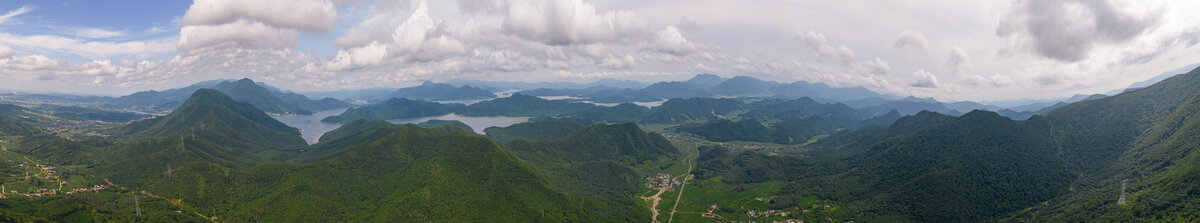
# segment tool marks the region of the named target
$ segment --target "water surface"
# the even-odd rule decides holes
[[[316,144],[320,137],[327,132],[331,131],[343,125],[339,123],[331,123],[321,122],[320,120],[330,116],[335,116],[340,114],[348,109],[335,109],[333,110],[320,111],[310,115],[270,115],[274,118],[279,121],[292,127],[300,129],[302,138],[304,138],[309,144]]]
[[[472,128],[477,134],[486,134],[482,131],[489,127],[506,127],[518,123],[527,121],[531,118],[525,117],[488,116],[481,116],[477,117],[473,116],[463,116],[451,113],[449,114],[438,116],[417,118],[405,119],[399,119],[389,120],[389,122],[397,124],[405,124],[412,123],[414,124],[431,120],[453,120],[462,122]]]

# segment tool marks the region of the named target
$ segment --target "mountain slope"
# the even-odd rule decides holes
[[[473,104],[463,109],[462,115],[489,116],[513,116],[536,117],[554,117],[578,112],[594,108],[597,106],[585,103],[569,102],[555,100],[553,101],[531,96],[515,94],[509,97],[494,99]]]
[[[522,162],[515,156],[485,138],[472,136],[461,132],[439,134],[414,125],[388,127],[381,136],[348,149],[331,158],[304,164],[269,164],[243,169],[230,169],[218,166],[195,164],[181,168],[172,181],[159,181],[148,186],[151,190],[168,197],[180,197],[199,206],[215,206],[222,219],[229,221],[248,221],[256,219],[272,222],[317,221],[321,222],[340,221],[364,222],[399,221],[566,222],[585,221],[631,221],[640,217],[636,215],[611,215],[590,211],[589,207],[594,207],[597,198],[571,196],[555,191],[546,178]]]
[[[412,100],[404,98],[393,98],[385,101],[365,106],[349,109],[341,114],[324,118],[322,121],[327,122],[340,122],[344,123],[359,119],[372,120],[385,120],[437,116],[460,111],[467,107],[461,104],[443,104],[435,102]]]
[[[496,96],[489,91],[469,86],[455,87],[451,85],[427,81],[418,86],[399,89],[392,93],[392,97],[416,99],[434,101],[459,100],[470,100],[495,98]]]
[[[246,102],[265,112],[279,114],[312,114],[311,110],[304,109],[298,106],[291,104],[285,102],[268,89],[259,85],[248,79],[243,79],[220,86],[218,90],[224,93],[234,100],[239,101]]]
[[[136,122],[112,130],[113,135],[123,136],[124,139],[132,141],[142,141],[165,137],[199,136],[227,146],[257,151],[265,149],[276,150],[296,150],[306,148],[306,144],[299,135],[299,130],[286,125],[265,114],[254,106],[244,102],[238,102],[218,91],[209,89],[197,90],[183,105],[168,115]]]

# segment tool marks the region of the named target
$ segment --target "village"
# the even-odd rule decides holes
[[[649,176],[645,179],[649,182],[646,183],[647,187],[652,190],[665,190],[666,192],[670,192],[673,186],[677,186],[683,184],[678,180],[680,179],[674,178],[671,174],[659,173],[655,176]]]
[[[108,188],[104,185],[93,185],[89,187],[74,188],[64,191],[62,187],[68,183],[56,175],[55,166],[48,165],[44,165],[29,161],[22,161],[4,160],[9,163],[15,163],[18,168],[25,170],[24,174],[23,181],[39,181],[44,180],[48,182],[53,182],[58,184],[58,188],[47,188],[43,187],[34,189],[28,192],[23,193],[17,190],[9,190],[6,185],[0,184],[0,199],[8,198],[23,197],[27,198],[53,196],[56,195],[67,195],[90,191],[97,192]],[[29,186],[37,186],[32,184]]]

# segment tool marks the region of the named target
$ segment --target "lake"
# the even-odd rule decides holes
[[[341,123],[331,123],[321,122],[320,120],[330,116],[335,116],[340,114],[348,109],[336,109],[316,112],[312,115],[271,115],[277,120],[292,127],[300,129],[301,135],[308,143],[313,144],[317,143],[322,135],[341,126]],[[482,117],[462,116],[455,114],[448,114],[446,115],[407,119],[401,119],[389,120],[389,122],[399,124],[418,123],[431,120],[453,120],[462,122],[468,125],[478,134],[484,134],[483,130],[489,127],[506,127],[518,123],[527,121],[531,118],[525,117],[510,117],[500,116]]]
[[[389,120],[389,122],[397,124],[406,124],[410,123],[414,124],[431,120],[453,120],[462,122],[472,128],[477,134],[485,134],[483,130],[489,127],[506,127],[518,123],[528,121],[530,117],[518,117],[496,116],[481,116],[477,117],[471,116],[463,116],[451,113],[449,114],[439,116],[405,119],[399,119]]]
[[[329,110],[316,112],[312,115],[272,115],[272,117],[279,121],[292,127],[300,129],[302,137],[309,143],[312,144],[316,143],[322,135],[341,126],[341,123],[331,123],[321,122],[320,120],[330,116],[335,116],[340,114],[348,109],[336,109],[334,110]]]

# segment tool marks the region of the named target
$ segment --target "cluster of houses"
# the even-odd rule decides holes
[[[104,185],[93,185],[92,187],[80,188],[75,188],[69,191],[65,192],[65,194],[72,194],[77,193],[90,191],[97,192],[106,188],[106,186]]]
[[[655,176],[649,176],[645,179],[648,180],[647,187],[653,190],[665,190],[668,192],[672,190],[671,187],[676,186],[682,184],[678,179],[672,178],[672,175],[663,173],[659,173]]]
[[[769,210],[761,211],[749,210],[747,212],[751,218],[757,218],[776,217],[774,216],[783,217],[787,217],[790,213],[785,211],[777,210]]]

